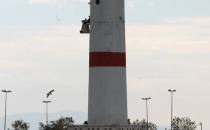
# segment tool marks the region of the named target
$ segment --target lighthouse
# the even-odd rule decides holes
[[[91,12],[90,15],[90,43],[89,66],[89,89],[88,112],[88,123],[93,125],[97,124],[98,125],[127,124],[127,99],[126,76],[126,60],[125,37],[125,25],[124,4],[124,0],[91,0],[90,3]]]
[[[128,123],[127,108],[127,95],[126,72],[126,58],[125,35],[125,25],[124,4],[124,0],[90,0],[90,17],[82,21],[83,24],[80,33],[85,34],[90,34],[89,55],[89,80],[88,103],[88,121],[83,125],[77,125],[71,126],[69,130],[142,130],[138,125],[132,125]]]

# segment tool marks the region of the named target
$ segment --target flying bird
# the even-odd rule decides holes
[[[52,90],[47,93],[47,99],[51,94],[52,96],[52,93],[56,90]]]
[[[62,21],[60,17],[57,15],[56,16],[56,20],[60,22]]]

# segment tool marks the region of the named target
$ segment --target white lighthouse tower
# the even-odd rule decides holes
[[[89,95],[88,118],[88,123],[93,125],[97,124],[98,125],[127,124],[127,108],[126,73],[126,64],[125,41],[125,31],[124,4],[124,0],[91,0],[90,5],[91,9],[90,20],[90,39],[89,76]]]
[[[90,19],[83,20],[83,25],[80,33],[90,33],[90,42],[89,65],[89,86],[88,109],[88,119],[87,124],[83,125],[76,125],[71,127],[70,130],[140,130],[139,126],[128,124],[127,107],[127,96],[126,73],[126,59],[125,36],[125,25],[124,4],[124,0],[90,0]]]

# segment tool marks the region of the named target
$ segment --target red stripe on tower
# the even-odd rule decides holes
[[[90,54],[89,63],[90,67],[125,67],[126,65],[126,55],[125,53],[115,52],[91,52]]]

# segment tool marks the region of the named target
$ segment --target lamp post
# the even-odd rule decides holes
[[[52,102],[50,101],[41,101],[46,104],[46,125],[48,125],[48,103]]]
[[[2,90],[3,93],[5,93],[5,110],[4,123],[4,130],[6,130],[6,126],[7,112],[7,94],[13,91],[7,90]]]
[[[203,124],[202,126],[202,122],[199,123],[201,130],[202,130]]]
[[[174,88],[173,90],[171,89],[167,90],[171,93],[171,130],[172,130],[172,126],[173,116],[173,95],[175,91],[176,93],[176,90]]]
[[[149,120],[148,122],[148,100],[152,99],[150,98],[152,97],[145,97],[147,98],[143,98],[141,99],[146,101],[146,114],[147,126],[147,130],[148,130],[148,126],[149,128],[148,124]]]

